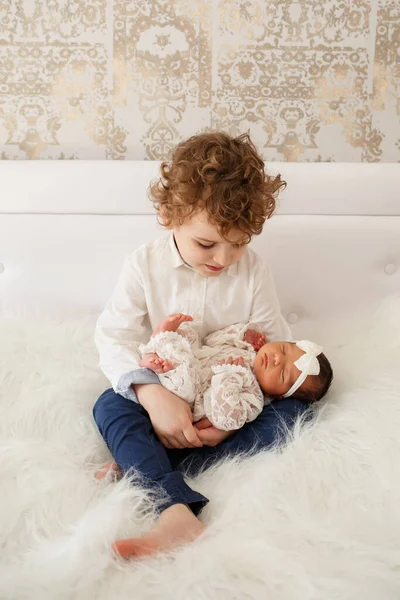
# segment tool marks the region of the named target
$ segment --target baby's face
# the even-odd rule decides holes
[[[255,374],[259,384],[264,393],[273,396],[281,396],[288,392],[291,387],[300,375],[300,371],[294,364],[304,353],[295,343],[287,342],[270,342],[261,347],[256,356],[254,367]]]

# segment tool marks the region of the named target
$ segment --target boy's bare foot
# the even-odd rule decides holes
[[[162,512],[158,521],[154,528],[147,534],[139,538],[129,538],[116,541],[113,545],[113,549],[117,554],[126,559],[133,557],[138,557],[151,555],[164,550],[167,551],[192,541],[198,537],[205,530],[205,526],[201,522],[185,504],[177,504],[168,508]]]
[[[103,465],[100,469],[95,475],[95,479],[99,480],[103,479],[107,474],[111,472],[111,474],[116,478],[114,479],[118,479],[122,476],[122,472],[119,467],[115,461],[109,461],[109,462]]]
[[[175,314],[169,315],[156,327],[152,334],[152,338],[159,333],[163,332],[168,331],[176,332],[179,327],[183,322],[187,321],[191,321],[194,319],[190,315],[186,315],[182,313]]]
[[[143,356],[139,364],[142,368],[143,367],[150,369],[157,374],[161,374],[169,371],[175,367],[172,363],[165,359],[160,358],[156,353],[147,353],[143,355]]]

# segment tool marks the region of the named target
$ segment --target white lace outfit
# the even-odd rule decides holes
[[[235,324],[214,332],[205,337],[204,344],[200,347],[195,323],[183,323],[176,332],[162,332],[151,338],[148,344],[141,344],[139,350],[142,354],[154,352],[161,358],[168,360],[174,365],[173,369],[159,376],[160,383],[165,387],[188,402],[192,409],[195,422],[205,416],[219,429],[228,430],[240,429],[246,422],[254,420],[262,410],[265,403],[264,395],[254,375],[253,368],[256,353],[251,345],[244,341],[243,337],[250,324]],[[230,357],[234,358],[243,357],[245,366],[225,364],[219,365],[219,361]]]

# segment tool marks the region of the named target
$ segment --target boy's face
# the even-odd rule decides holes
[[[239,260],[246,250],[247,244],[243,243],[243,233],[239,231],[232,231],[229,237],[229,242],[220,236],[216,227],[208,222],[207,212],[203,211],[196,214],[182,225],[174,228],[174,235],[178,248],[183,260],[201,275],[207,277],[218,277],[222,271]]]
[[[270,342],[261,347],[257,354],[254,365],[254,369],[257,380],[262,390],[267,394],[273,396],[282,396],[289,391],[293,384],[298,378],[301,372],[294,364],[304,353],[295,343],[287,342]],[[304,381],[301,387],[305,385]]]

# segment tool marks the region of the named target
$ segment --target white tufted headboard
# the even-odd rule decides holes
[[[81,315],[100,311],[113,288],[125,255],[141,244],[161,234],[146,190],[150,179],[157,176],[159,163],[128,161],[1,161],[0,166],[2,190],[0,205],[0,306],[6,311],[22,309],[62,316]],[[354,311],[367,302],[374,302],[400,289],[400,164],[272,163],[267,167],[270,173],[281,172],[289,187],[281,194],[279,212],[266,224],[263,234],[254,240],[253,245],[267,260],[273,271],[281,300],[282,310],[297,335],[314,335],[330,317]]]

